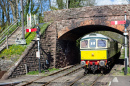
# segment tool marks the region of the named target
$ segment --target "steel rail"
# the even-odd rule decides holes
[[[77,66],[77,64],[75,65],[73,65],[64,69],[58,71],[54,73],[47,75],[50,76],[51,76],[59,73],[66,70],[71,68],[75,66]],[[25,86],[30,84],[33,83],[33,82],[46,77],[48,76],[43,76],[41,77],[40,77],[36,79],[26,83],[20,86]]]
[[[102,76],[104,75],[102,73],[101,75],[97,77],[95,81],[93,82],[91,86],[94,86],[98,79]]]
[[[71,86],[79,80],[85,76],[87,75],[84,75],[82,76],[70,84],[69,86]]]
[[[47,82],[48,83],[46,83],[41,86],[46,86],[47,85],[53,81],[64,76],[66,76],[82,68],[83,67],[79,67],[77,68],[74,70],[73,70],[70,72],[60,76],[52,80]]]

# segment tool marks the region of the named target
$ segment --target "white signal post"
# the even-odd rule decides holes
[[[37,34],[37,39],[38,47],[38,51],[36,53],[36,57],[38,58],[39,62],[39,73],[41,73],[41,69],[40,56],[40,41],[39,43],[40,39],[39,33],[40,29],[37,25],[37,28],[27,29],[26,28],[26,32],[36,32]]]
[[[125,30],[123,31],[125,31],[123,35],[125,36],[125,57],[124,62],[125,60],[125,66],[124,75],[127,75],[127,67],[129,62],[128,62],[127,49],[128,45],[127,44],[127,35],[128,35],[126,27],[126,10],[125,12],[125,20],[121,21],[111,21],[111,25],[124,24],[125,26]]]
[[[37,39],[38,47],[38,53],[39,57],[38,55],[39,63],[39,73],[41,73],[41,69],[40,56],[40,41],[39,43],[40,39],[39,31],[40,33],[40,29],[37,25],[37,32],[36,30],[37,35]]]
[[[125,30],[124,34],[125,38],[125,60],[124,58],[125,62],[125,66],[124,75],[127,75],[127,70],[128,62],[127,49],[127,38],[128,32],[127,34],[126,24],[125,26]],[[126,20],[126,10],[125,12],[125,22]]]

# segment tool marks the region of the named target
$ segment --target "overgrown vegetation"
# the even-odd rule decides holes
[[[130,67],[127,67],[127,75],[130,75]],[[124,75],[124,72],[125,68],[122,68],[122,72]]]
[[[35,75],[39,74],[39,73],[38,69],[37,71],[31,71],[26,74],[28,75]],[[46,72],[42,70],[41,73],[45,73]]]
[[[28,75],[35,75],[39,74],[39,73],[38,69],[37,71],[31,71],[26,74]],[[53,68],[52,69],[48,69],[48,72],[52,72],[57,71],[60,69]],[[40,72],[44,74],[46,72],[44,70],[40,70],[42,71]],[[47,75],[47,74],[46,73],[46,75]]]
[[[25,36],[26,41],[27,45],[14,45],[16,44],[9,46],[9,49],[4,49],[0,54],[0,58],[3,57],[6,59],[10,59],[12,57],[16,56],[20,56],[22,53],[27,47],[29,45],[36,35],[36,32],[32,32],[30,33],[26,33]],[[43,33],[48,25],[50,24],[48,23],[44,24],[41,26],[41,31],[39,32]]]

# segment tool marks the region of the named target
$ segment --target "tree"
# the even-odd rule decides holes
[[[74,8],[86,6],[92,6],[96,5],[96,0],[56,0],[56,1],[58,8],[59,9],[63,9],[68,7],[69,8]]]
[[[2,9],[2,16],[4,16],[5,15],[7,20],[7,24],[10,24],[10,20],[9,11],[10,11],[9,7],[10,5],[7,0],[0,0],[1,4],[0,2],[0,5]],[[4,24],[4,17],[2,17],[2,20]]]
[[[63,9],[64,8],[64,4],[63,0],[56,0],[58,7],[58,9]]]
[[[17,19],[17,17],[18,11],[16,11],[16,7],[18,10],[18,4],[16,4],[17,0],[8,0],[6,1],[10,3],[10,5],[12,12],[14,21],[18,20]]]

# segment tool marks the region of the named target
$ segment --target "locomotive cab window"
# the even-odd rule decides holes
[[[88,46],[88,40],[85,40],[81,41],[81,48],[87,48]]]
[[[100,47],[106,47],[106,40],[103,40],[99,39],[97,44],[99,48]]]
[[[94,39],[90,39],[89,46],[91,48],[95,48],[96,46],[96,40]]]

